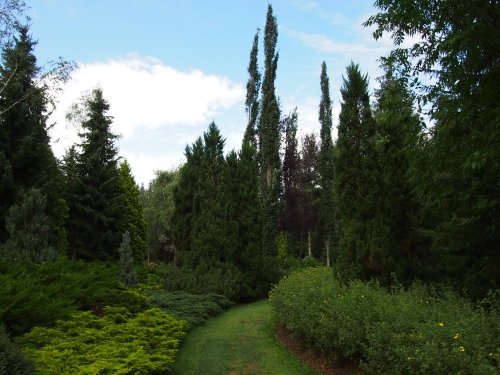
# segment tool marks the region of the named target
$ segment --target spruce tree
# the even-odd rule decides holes
[[[120,281],[124,283],[128,287],[135,285],[138,281],[137,273],[134,268],[134,255],[132,246],[132,242],[128,230],[123,236],[123,238],[119,248],[120,272]]]
[[[171,223],[172,229],[172,235],[175,246],[179,254],[180,262],[189,265],[189,254],[192,249],[191,235],[193,227],[193,221],[194,201],[198,188],[200,169],[203,158],[205,146],[200,136],[191,146],[187,146],[185,150],[186,162],[179,170],[179,182],[175,187],[173,192],[174,206]]]
[[[134,259],[138,261],[142,260],[144,258],[146,243],[146,225],[144,216],[143,207],[140,197],[140,191],[131,172],[130,166],[126,160],[123,160],[120,164],[119,170],[120,172],[120,182],[124,193],[125,203],[126,201],[127,230],[129,233]]]
[[[273,14],[272,5],[268,6],[264,37],[264,74],[261,98],[261,110],[259,122],[259,156],[261,180],[261,194],[264,217],[262,238],[264,251],[269,255],[274,255],[276,251],[276,242],[279,220],[280,165],[280,110],[278,100],[275,91],[275,84],[278,56],[276,49],[278,34],[277,21]]]
[[[0,99],[0,176],[2,195],[0,202],[0,243],[7,239],[5,220],[8,209],[18,201],[24,193],[33,188],[39,189],[47,199],[46,212],[50,222],[50,234],[49,243],[59,251],[64,251],[66,244],[66,237],[64,229],[64,222],[66,211],[65,203],[62,199],[62,179],[56,161],[49,144],[50,140],[47,131],[47,107],[48,103],[46,90],[38,85],[37,81],[40,70],[33,52],[36,43],[30,38],[28,27],[19,26],[13,43],[5,46],[2,55],[2,65],[0,69],[0,76],[2,91]]]
[[[321,125],[320,134],[320,144],[318,170],[320,179],[320,216],[321,230],[324,244],[324,248],[328,266],[330,265],[331,253],[335,231],[335,216],[334,177],[334,154],[332,136],[332,102],[330,98],[330,90],[326,64],[323,61],[320,81],[321,91],[321,99],[319,107],[319,121]]]
[[[341,90],[342,100],[338,131],[336,167],[336,182],[335,186],[340,223],[339,253],[337,261],[340,275],[343,279],[360,278],[366,279],[382,271],[377,263],[381,258],[382,245],[377,242],[380,223],[375,218],[378,193],[378,187],[374,145],[374,139],[375,127],[369,100],[368,89],[368,77],[362,75],[357,64],[351,63],[347,68],[347,72]]]
[[[384,281],[389,281],[392,273],[396,275],[399,280],[410,280],[415,277],[420,278],[425,277],[426,268],[424,264],[432,260],[423,258],[421,253],[423,241],[416,229],[422,225],[421,220],[422,210],[415,194],[415,187],[410,179],[414,153],[418,151],[417,146],[421,135],[420,120],[413,108],[413,99],[409,91],[403,82],[394,78],[389,70],[381,80],[381,87],[376,93],[377,102],[374,113],[376,124],[376,149],[381,193],[378,198],[377,216],[381,218],[386,229],[378,235],[388,237],[383,240],[385,244],[385,255],[379,262],[388,262],[383,268],[386,272],[377,276]]]
[[[224,171],[226,164],[223,152],[224,141],[215,123],[211,123],[208,129],[204,134],[204,150],[201,165],[199,171],[197,188],[194,196],[191,238],[191,255],[189,261],[192,267],[202,263],[208,264],[214,261],[225,262],[231,262],[234,250],[227,226],[228,200],[227,191],[224,181]]]
[[[120,245],[123,231],[127,227],[126,212],[126,205],[120,181],[118,166],[117,150],[114,144],[116,137],[111,131],[110,127],[113,119],[105,113],[109,110],[109,104],[104,98],[101,89],[94,89],[85,102],[86,117],[82,124],[83,131],[80,135],[82,142],[80,146],[81,151],[77,156],[77,176],[74,180],[74,184],[68,194],[71,199],[68,223],[68,229],[71,234],[70,241],[71,251],[75,251],[77,257],[88,260],[96,260],[118,259],[118,249]]]
[[[259,112],[259,93],[261,81],[261,75],[258,68],[258,63],[257,59],[258,55],[258,43],[259,37],[258,32],[255,34],[250,56],[250,60],[248,70],[249,78],[247,84],[247,89],[245,105],[248,118],[248,124],[244,135],[243,142],[247,142],[254,147],[257,148],[257,123]]]

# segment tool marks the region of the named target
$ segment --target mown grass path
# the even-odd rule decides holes
[[[255,374],[292,375],[296,374],[305,375],[317,374],[297,359],[275,339],[273,314],[272,309],[268,301],[260,301],[255,303],[235,307],[210,320],[205,324],[191,331],[183,341],[174,366],[173,373],[177,375],[203,374],[211,375],[240,374],[251,375]]]

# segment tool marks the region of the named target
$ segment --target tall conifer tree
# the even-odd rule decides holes
[[[372,246],[373,239],[371,235],[379,229],[373,219],[376,212],[377,196],[377,177],[374,147],[374,139],[375,127],[369,100],[368,89],[368,77],[362,75],[357,64],[351,63],[347,68],[347,73],[341,89],[342,100],[338,131],[336,167],[336,193],[340,218],[340,231],[338,263],[342,278],[346,280],[357,277],[366,279],[381,271],[377,267],[380,254],[376,253],[382,249]]]
[[[142,260],[144,257],[146,245],[146,225],[144,215],[143,206],[140,197],[140,191],[131,172],[130,166],[126,160],[123,160],[120,165],[119,169],[120,173],[120,181],[123,192],[126,205],[127,227],[126,229],[129,233],[130,243],[134,259],[138,261]]]
[[[50,228],[49,243],[59,251],[63,251],[66,244],[66,238],[64,230],[64,222],[66,209],[62,196],[62,177],[58,169],[56,160],[49,145],[49,137],[47,131],[47,107],[48,103],[45,89],[36,84],[40,69],[37,64],[33,50],[36,43],[29,37],[29,28],[21,25],[18,29],[18,36],[14,38],[13,44],[5,47],[2,55],[3,63],[0,69],[0,77],[2,89],[0,100],[0,176],[2,196],[0,200],[0,243],[6,240],[5,218],[8,210],[24,193],[33,188],[39,189],[41,193],[47,197],[46,212],[49,218]]]
[[[118,259],[119,255],[118,250],[122,239],[122,235],[127,228],[126,211],[126,205],[120,179],[117,162],[117,150],[114,144],[116,137],[111,131],[112,118],[106,114],[109,109],[109,104],[104,98],[101,89],[94,89],[85,102],[86,118],[82,123],[83,132],[80,136],[82,140],[81,151],[77,157],[77,178],[73,187],[75,190],[67,194],[75,200],[69,204],[72,206],[68,222],[69,231],[71,232],[70,245],[76,253],[76,256],[87,260],[102,259]]]
[[[332,242],[335,232],[335,209],[334,186],[334,154],[332,136],[332,102],[330,98],[330,90],[326,64],[323,61],[320,81],[321,91],[321,99],[319,107],[319,121],[321,125],[320,134],[320,140],[319,161],[318,165],[320,180],[320,199],[321,229],[328,266],[330,265]]]
[[[248,70],[249,78],[247,84],[246,103],[245,101],[247,116],[248,114],[248,122],[243,141],[247,142],[255,148],[257,148],[257,123],[259,112],[259,93],[261,82],[261,75],[258,68],[258,45],[259,35],[258,30],[254,37],[253,43],[250,55],[250,60]]]
[[[263,227],[263,249],[268,254],[273,256],[276,252],[276,242],[279,218],[280,165],[279,151],[280,147],[280,110],[278,100],[275,91],[275,84],[278,56],[276,49],[278,34],[277,22],[271,5],[268,6],[264,37],[264,75],[262,87],[260,120],[259,125],[259,154],[261,181],[261,193],[264,216]]]

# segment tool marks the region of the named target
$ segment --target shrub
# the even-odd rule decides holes
[[[332,277],[331,269],[320,267],[296,272],[285,278],[273,289],[270,299],[280,321],[303,338],[312,346],[320,351],[332,354],[339,360],[351,359],[359,361],[368,374],[442,374],[446,373],[467,374],[498,374],[500,324],[500,318],[497,310],[486,311],[474,306],[468,301],[459,298],[450,293],[437,296],[417,284],[406,290],[399,288],[388,291],[375,284],[355,281],[347,285],[341,284]]]
[[[211,293],[212,294],[198,295],[191,294],[181,291],[175,292],[171,292],[163,290],[156,290],[151,292],[147,301],[149,305],[160,308],[166,312],[173,314],[180,319],[187,321],[191,327],[197,326],[202,324],[210,317],[218,314],[233,304],[225,296]]]
[[[80,261],[72,261],[62,258],[50,263],[40,264],[5,259],[0,259],[0,318],[13,335],[19,335],[28,331],[36,325],[48,326],[71,315],[76,309],[93,310],[98,313],[107,305],[127,307],[132,312],[142,311],[148,307],[144,296],[132,290],[128,290],[118,283],[119,269],[116,264],[98,262],[88,263]]]
[[[0,375],[26,375],[33,374],[33,366],[31,362],[24,357],[19,349],[9,338],[4,326],[0,323]]]
[[[69,321],[59,321],[54,328],[37,327],[20,339],[27,356],[34,360],[37,374],[101,374],[105,373],[138,374],[155,374],[164,373],[170,369],[179,346],[179,342],[185,331],[186,322],[181,321],[159,309],[151,308],[134,316],[125,308],[108,307],[100,318],[89,312],[77,312]]]
[[[137,284],[138,280],[137,274],[134,269],[134,259],[129,232],[127,231],[123,236],[122,242],[119,248],[120,260],[120,279],[124,284],[125,286],[129,287]]]

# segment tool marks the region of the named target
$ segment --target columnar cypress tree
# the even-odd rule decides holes
[[[109,104],[104,98],[101,89],[95,89],[85,103],[86,117],[82,124],[84,132],[79,135],[82,139],[81,151],[77,159],[77,177],[74,189],[69,195],[76,201],[70,203],[72,207],[68,222],[69,230],[72,234],[70,245],[79,257],[87,260],[102,259],[119,259],[118,251],[122,238],[122,234],[126,226],[126,206],[117,164],[117,150],[114,144],[116,137],[109,129],[113,119],[105,113],[109,110]]]
[[[119,169],[120,173],[120,180],[122,189],[123,189],[127,212],[127,230],[129,233],[133,255],[135,260],[142,260],[144,256],[146,244],[146,225],[144,217],[143,206],[140,197],[140,191],[131,173],[130,165],[128,163],[125,159],[120,165]]]
[[[381,87],[376,93],[377,103],[374,115],[376,122],[376,146],[380,186],[382,192],[379,196],[377,214],[381,219],[388,230],[384,231],[378,235],[385,235],[385,256],[379,260],[389,262],[384,268],[387,272],[378,276],[383,280],[388,280],[393,272],[401,280],[424,276],[423,261],[431,261],[423,259],[420,250],[422,240],[415,229],[421,225],[420,220],[422,212],[416,197],[413,184],[410,180],[411,162],[413,155],[417,150],[417,144],[421,133],[420,120],[413,110],[413,99],[403,82],[395,79],[388,73],[381,81]]]
[[[280,144],[280,110],[275,91],[275,84],[278,55],[276,48],[278,32],[276,19],[273,14],[272,6],[268,4],[268,8],[264,38],[264,75],[261,99],[261,111],[259,125],[259,141],[262,207],[264,211],[263,232],[263,248],[266,253],[272,255],[276,254],[276,244],[279,216],[280,167],[280,158],[279,154]]]
[[[347,76],[343,79],[341,111],[339,120],[336,165],[336,195],[338,199],[338,209],[340,217],[340,231],[338,263],[341,276],[345,280],[356,277],[368,278],[374,273],[379,272],[377,262],[381,258],[377,251],[382,250],[378,243],[375,247],[371,244],[377,239],[371,236],[379,229],[373,219],[376,212],[376,200],[378,195],[376,178],[377,174],[373,141],[375,128],[369,101],[367,76],[362,76],[358,65],[352,63],[347,68]]]
[[[257,129],[256,129],[259,112],[259,95],[261,75],[258,68],[257,55],[258,57],[258,43],[259,37],[258,32],[255,34],[250,56],[250,60],[248,68],[249,78],[247,84],[247,91],[245,104],[246,106],[246,111],[248,115],[248,122],[243,141],[248,143],[257,149]]]
[[[8,210],[19,198],[22,194],[33,188],[40,189],[41,193],[47,197],[46,214],[48,215],[51,229],[49,243],[59,251],[63,251],[66,241],[64,229],[65,205],[61,198],[62,192],[62,179],[56,161],[49,144],[49,137],[47,133],[47,98],[45,90],[37,85],[37,79],[40,69],[37,65],[36,58],[33,53],[35,43],[28,34],[28,27],[18,27],[18,36],[14,38],[13,44],[5,47],[2,56],[3,62],[0,68],[0,85],[2,89],[0,100],[0,176],[2,195],[0,202],[0,242],[6,241],[7,235],[5,224],[5,216]]]
[[[322,62],[322,67],[320,83],[321,87],[321,99],[319,107],[319,121],[321,125],[320,134],[320,140],[319,161],[318,165],[320,180],[320,202],[321,228],[327,260],[327,265],[330,266],[330,257],[332,245],[332,241],[335,230],[335,214],[334,181],[334,154],[332,138],[332,102],[330,98],[329,87],[329,79],[327,73],[326,63]]]

